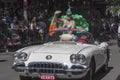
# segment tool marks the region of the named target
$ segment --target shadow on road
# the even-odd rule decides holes
[[[93,80],[102,80],[104,76],[105,77],[113,68],[114,67],[109,67],[108,71],[107,72],[99,71],[95,74],[95,79]],[[58,80],[67,80],[65,79],[55,79]],[[85,80],[83,79],[74,79],[75,80]],[[120,74],[119,77],[117,80],[120,80]],[[70,79],[70,80],[74,80],[72,79]]]
[[[119,75],[116,80],[120,80],[120,75]]]
[[[108,71],[107,72],[103,72],[101,71],[97,72],[95,76],[95,80],[100,80],[108,74],[113,68],[114,67],[109,67]]]
[[[9,60],[7,60],[0,60],[0,62],[5,62]]]

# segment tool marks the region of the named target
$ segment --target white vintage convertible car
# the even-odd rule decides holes
[[[101,69],[101,70],[106,71],[108,68],[109,56],[109,52],[108,45],[106,42],[98,43],[95,42],[91,33],[84,31],[86,30],[78,29],[66,29],[61,28],[59,29],[55,29],[52,36],[47,37],[47,42],[43,44],[26,47],[19,50],[14,54],[14,58],[13,69],[20,74],[20,80],[31,80],[38,78],[42,80],[47,80],[64,79],[80,79],[84,78],[84,80],[92,80],[94,79],[94,75],[97,71]]]

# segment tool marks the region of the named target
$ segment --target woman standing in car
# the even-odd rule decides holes
[[[75,22],[72,18],[72,13],[70,9],[68,9],[66,13],[66,18],[65,19],[61,18],[58,19],[57,17],[59,13],[60,15],[61,11],[56,11],[55,14],[55,22],[62,23],[63,23],[63,27],[66,28],[75,28],[76,24],[75,26]]]

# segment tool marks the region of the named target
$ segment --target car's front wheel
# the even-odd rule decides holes
[[[102,70],[103,72],[107,72],[109,68],[109,59],[107,57],[106,62],[103,66]]]
[[[32,80],[32,78],[31,77],[23,76],[19,76],[20,78],[20,80]]]
[[[107,56],[105,64],[103,66],[103,72],[107,72],[109,68],[109,63],[110,57],[110,53],[109,49],[107,49],[107,53],[106,56]]]
[[[94,80],[94,75],[95,67],[95,63],[93,59],[90,64],[90,69],[86,77],[85,76],[85,80]]]
[[[104,64],[103,69],[104,70],[102,71],[107,72],[109,67],[108,66],[108,61]]]
[[[120,39],[118,39],[117,42],[118,47],[120,47]]]

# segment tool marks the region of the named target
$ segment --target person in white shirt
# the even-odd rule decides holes
[[[120,47],[120,25],[119,23],[118,30],[117,41],[118,47]]]
[[[118,30],[118,34],[120,34],[120,25],[119,23]]]

